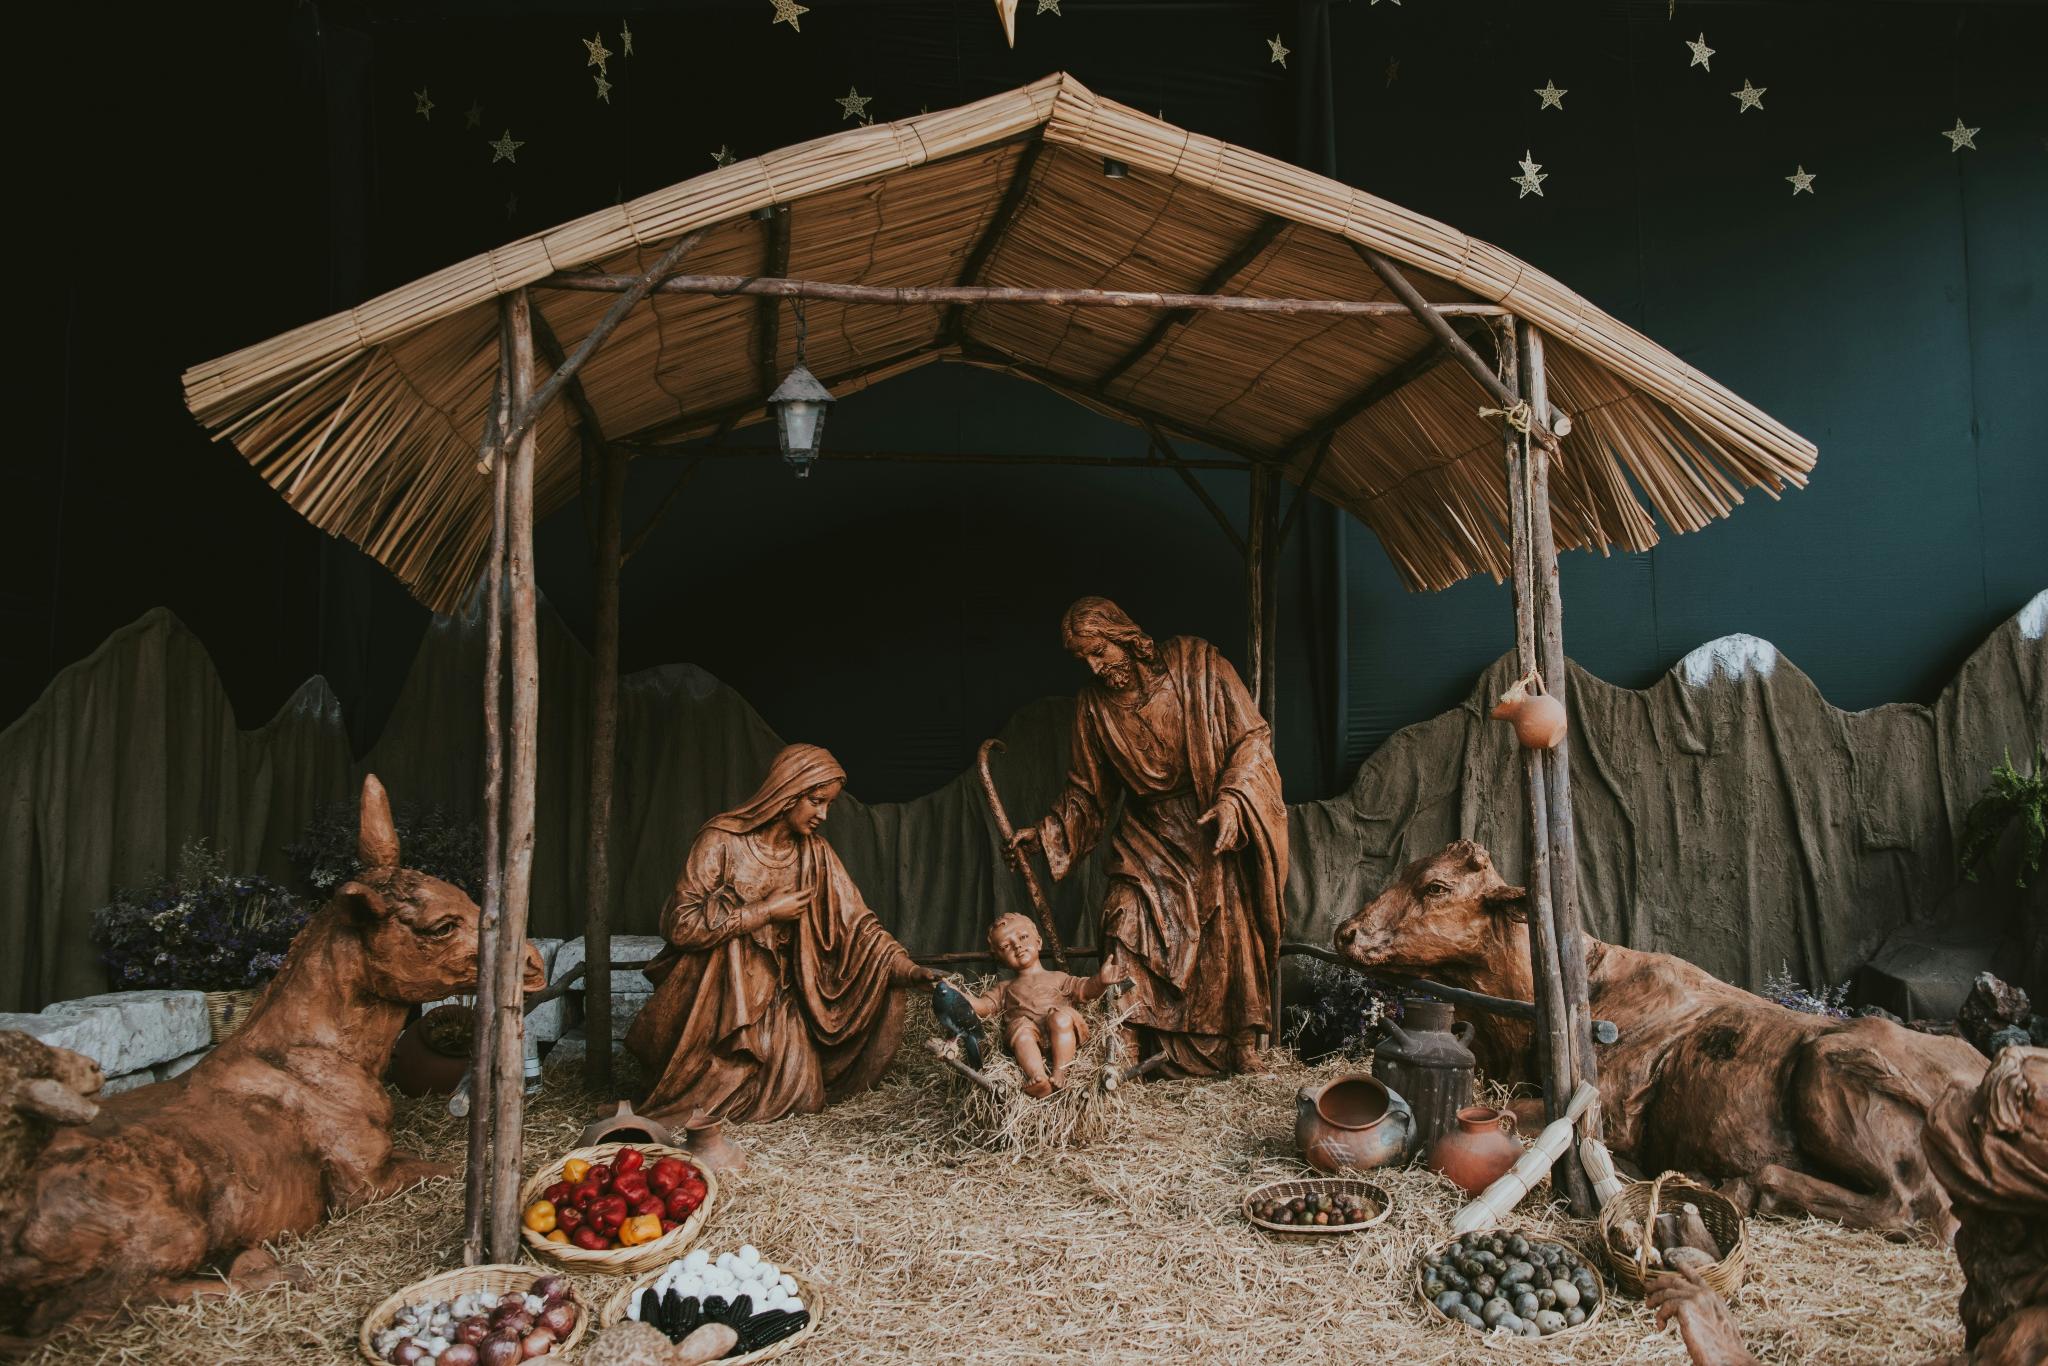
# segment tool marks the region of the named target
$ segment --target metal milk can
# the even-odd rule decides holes
[[[1471,1037],[1472,1025],[1455,1021],[1451,1004],[1412,997],[1404,999],[1401,1023],[1388,1022],[1389,1036],[1373,1049],[1372,1075],[1409,1101],[1416,1125],[1415,1150],[1427,1154],[1442,1135],[1456,1131],[1458,1110],[1473,1104],[1476,1060],[1464,1041]]]

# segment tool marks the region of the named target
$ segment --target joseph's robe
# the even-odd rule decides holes
[[[1092,682],[1077,699],[1070,771],[1038,833],[1054,877],[1060,878],[1097,843],[1119,787],[1128,797],[1105,864],[1110,884],[1101,918],[1105,960],[1118,964],[1134,981],[1132,1022],[1167,1052],[1172,1075],[1208,1075],[1232,1069],[1232,1047],[1275,1027],[1271,983],[1284,922],[1283,896],[1287,872],[1287,818],[1267,725],[1231,664],[1206,641],[1182,636],[1160,643],[1157,664],[1141,672],[1141,688],[1129,697]],[[1244,842],[1236,852],[1215,853],[1216,825],[1197,822],[1219,800],[1234,807]]]

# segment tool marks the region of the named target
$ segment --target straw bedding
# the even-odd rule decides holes
[[[1597,1330],[1566,1343],[1490,1343],[1428,1323],[1411,1287],[1416,1250],[1447,1235],[1457,1192],[1420,1171],[1376,1173],[1397,1203],[1391,1219],[1362,1235],[1313,1241],[1267,1237],[1242,1221],[1237,1203],[1248,1186],[1299,1172],[1291,1144],[1295,1088],[1329,1071],[1285,1063],[1269,1074],[1216,1082],[1150,1082],[1121,1089],[1115,1141],[1023,1158],[961,1144],[940,1066],[921,1047],[930,1022],[921,1005],[897,1064],[880,1088],[818,1115],[731,1130],[753,1165],[732,1181],[700,1244],[715,1253],[749,1241],[822,1288],[830,1307],[820,1331],[791,1362],[1305,1362],[1390,1360],[1417,1366],[1480,1361],[1676,1363],[1686,1360],[1674,1332],[1656,1334],[1639,1304],[1616,1298]],[[43,1363],[351,1362],[359,1316],[392,1291],[458,1260],[460,1183],[444,1179],[371,1206],[278,1249],[311,1272],[310,1286],[145,1310],[131,1323],[62,1337],[38,1358]],[[1959,1270],[1952,1254],[1806,1220],[1752,1224],[1752,1279],[1734,1306],[1746,1339],[1763,1361],[1872,1366],[1960,1350]],[[554,1082],[529,1111],[528,1144],[536,1159],[568,1148],[596,1102]],[[401,1138],[442,1158],[459,1158],[462,1130],[432,1103],[402,1103]],[[1584,1243],[1590,1227],[1525,1209],[1518,1221]],[[595,1303],[613,1287],[605,1277],[576,1278]]]

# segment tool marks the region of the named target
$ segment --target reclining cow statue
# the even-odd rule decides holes
[[[1975,1087],[1988,1064],[1963,1040],[1919,1034],[1878,1018],[1846,1020],[1797,1012],[1742,991],[1675,957],[1587,939],[1585,953],[1592,1013],[1619,1026],[1619,1041],[1598,1051],[1606,1142],[1643,1171],[1674,1169],[1709,1175],[1743,1208],[1805,1212],[1855,1226],[1892,1230],[1917,1226],[1944,1241],[1954,1233],[1949,1201],[1923,1154],[1922,1134],[1930,1108],[1953,1083]],[[1534,1000],[1524,889],[1504,882],[1483,846],[1460,840],[1406,868],[1397,881],[1335,931],[1335,948],[1360,968],[1420,976],[1514,1000]],[[1535,1079],[1530,1022],[1482,1015],[1475,1019],[1474,1052],[1487,1075],[1510,1083]]]
[[[478,911],[468,895],[449,883],[400,866],[399,844],[384,787],[371,775],[364,780],[358,850],[363,872],[341,885],[296,938],[284,966],[237,1031],[197,1065],[177,1078],[103,1099],[87,1122],[56,1129],[25,1175],[0,1192],[0,1306],[26,1317],[19,1328],[40,1336],[75,1314],[104,1315],[128,1300],[177,1299],[224,1288],[222,1278],[197,1274],[208,1262],[227,1265],[229,1287],[256,1288],[282,1275],[260,1245],[284,1233],[310,1230],[324,1218],[453,1169],[394,1151],[389,1129],[393,1109],[381,1078],[410,1006],[476,988]],[[529,943],[524,960],[527,990],[545,985],[542,960]]]

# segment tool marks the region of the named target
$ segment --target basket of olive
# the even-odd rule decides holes
[[[1437,1317],[1488,1333],[1500,1330],[1522,1337],[1541,1338],[1577,1332],[1592,1325],[1602,1314],[1606,1297],[1601,1277],[1573,1247],[1543,1234],[1491,1231],[1473,1232],[1440,1244],[1421,1255],[1416,1270],[1416,1290]]]
[[[1254,1189],[1245,1196],[1241,1206],[1247,1220],[1260,1228],[1279,1233],[1336,1234],[1355,1232],[1384,1221],[1392,1210],[1392,1197],[1377,1184],[1350,1178],[1312,1178],[1274,1182]]]

